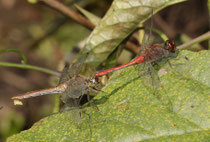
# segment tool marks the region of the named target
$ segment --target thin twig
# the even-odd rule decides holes
[[[93,30],[95,27],[95,25],[93,24],[86,18],[80,14],[76,12],[72,9],[60,2],[55,0],[39,0],[40,2],[44,2],[44,3],[58,11],[63,14],[74,20],[78,23],[86,27],[91,30]],[[137,46],[133,46],[135,45],[130,41],[128,41],[126,45],[126,49],[130,51],[135,54],[136,54],[136,51],[139,50]]]
[[[49,74],[54,75],[58,77],[62,76],[61,75],[61,73],[59,72],[44,68],[31,65],[25,64],[20,64],[5,62],[0,62],[0,66],[9,67],[14,67],[24,69],[28,69],[35,70]]]
[[[72,9],[68,7],[62,3],[56,0],[38,0],[42,2],[43,2],[49,6],[60,12],[65,15],[69,17],[78,23],[88,28],[88,29],[92,29],[90,30],[94,29],[95,26],[86,18],[81,15],[80,14],[76,12]]]
[[[40,43],[41,42],[50,36],[57,32],[60,27],[65,24],[68,18],[67,16],[64,16],[60,17],[56,19],[51,22],[53,24],[49,25],[49,29],[44,33],[45,34],[41,36],[30,43],[26,48],[28,49],[32,49],[32,50],[37,48]],[[67,7],[68,5],[69,7],[73,5],[74,4],[76,3],[74,1],[70,1],[72,2],[67,3]],[[81,1],[82,0],[77,0],[77,2]]]
[[[23,53],[19,50],[14,48],[11,48],[7,49],[0,49],[0,55],[1,53],[10,52],[14,52],[20,55],[22,59],[25,64],[27,63],[27,59]]]
[[[182,49],[185,49],[193,45],[194,44],[201,42],[205,40],[210,39],[210,31],[208,31],[208,32],[196,38],[195,38],[192,40],[181,45],[176,48],[180,50]]]

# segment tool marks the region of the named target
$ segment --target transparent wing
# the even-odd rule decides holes
[[[142,43],[139,53],[138,52],[137,56],[142,55],[143,55],[147,48],[148,48],[151,41],[149,40],[151,40],[150,37],[152,36],[150,36],[148,31],[145,30],[144,37],[143,35]]]
[[[83,74],[86,78],[91,79],[95,77],[96,70],[94,66],[92,66],[89,64],[84,64],[84,65],[81,72],[82,72],[82,76]]]
[[[59,79],[59,84],[63,83],[64,82],[65,82],[70,79],[70,76],[68,76],[68,71],[69,65],[67,62],[61,74],[60,81]]]
[[[66,90],[61,96],[61,100],[63,101],[64,105],[64,110],[70,111],[69,112],[70,117],[75,123],[79,123],[81,122],[80,109],[79,103],[80,97],[82,97],[85,93],[85,91],[87,87],[84,81],[80,76],[77,76],[72,78],[67,82],[68,86]]]
[[[152,62],[145,62],[145,63],[140,65],[139,68],[140,73],[139,75],[141,78],[145,86],[149,87],[150,88],[154,91],[158,90],[160,87],[160,80],[157,72],[153,67],[151,63]]]
[[[88,55],[88,53],[85,54],[78,59],[77,62],[70,64],[72,65],[66,64],[66,65],[63,70],[61,76],[59,83],[61,83],[65,82],[81,72],[84,62]]]
[[[76,62],[71,65],[68,71],[69,72],[69,76],[72,77],[80,73],[83,67],[83,65],[89,53],[85,53],[84,55],[80,56]]]
[[[152,13],[151,22],[150,29],[148,32],[146,29],[142,40],[142,44],[138,55],[137,56],[144,54],[144,51],[148,48],[150,43],[151,43],[152,32],[153,22],[152,18],[153,16],[153,10],[152,8]],[[153,7],[148,7],[151,8]]]
[[[189,59],[187,57],[180,55],[177,56],[177,57],[170,60],[168,60],[168,65],[166,69],[168,70],[172,70],[173,72],[178,73],[183,75],[187,75],[187,72],[188,74],[191,66],[191,63]]]
[[[162,48],[154,48],[153,47],[152,52],[149,52],[149,56],[155,59],[151,61],[154,62],[160,66],[160,67],[164,67],[166,70],[170,71],[172,70],[173,72],[180,73],[180,74],[187,73],[190,69],[190,62],[188,58],[179,54],[177,53],[179,52],[174,53],[170,52],[169,51]]]
[[[80,108],[79,104],[78,99],[74,99],[71,98],[67,99],[65,104],[64,107],[63,111],[68,111],[69,118],[70,118],[73,122],[78,124],[82,122],[81,117],[81,112],[79,106]]]
[[[69,112],[70,118],[72,118],[76,123],[80,123],[81,121],[79,105],[80,96],[81,97],[85,94],[86,88],[87,90],[88,84],[86,78],[80,74],[82,70],[85,66],[84,62],[86,59],[88,55],[88,53],[78,58],[78,59],[76,63],[71,64],[71,66],[64,69],[60,82],[65,81],[67,85],[67,87],[65,91],[61,96],[61,100],[63,101],[64,105],[64,110],[68,110]]]

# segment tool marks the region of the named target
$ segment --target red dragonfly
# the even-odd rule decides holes
[[[133,60],[130,62],[126,64],[109,69],[102,71],[97,72],[95,76],[97,78],[113,72],[124,68],[129,66],[142,63],[148,61],[155,61],[164,57],[171,55],[171,53],[174,53],[176,49],[176,45],[173,41],[169,40],[167,40],[164,46],[162,46],[158,44],[150,44],[150,45],[144,52],[144,53],[138,56]]]
[[[147,85],[148,83],[152,85],[155,89],[159,89],[160,85],[159,77],[157,72],[156,71],[153,67],[153,64],[157,64],[160,65],[161,61],[167,61],[172,69],[172,65],[169,60],[170,58],[174,58],[177,57],[177,54],[175,53],[176,49],[176,45],[173,41],[169,40],[166,40],[164,45],[156,44],[152,44],[150,40],[150,38],[152,35],[152,28],[153,22],[151,17],[151,24],[148,36],[145,33],[142,42],[141,50],[140,51],[136,58],[130,62],[126,64],[109,69],[97,72],[95,76],[95,79],[97,82],[98,78],[104,75],[105,75],[132,65],[140,64],[139,68],[140,71],[144,70],[143,71],[145,72],[141,75],[140,75],[144,83]],[[184,70],[181,70],[182,67],[179,67],[180,71],[177,71],[183,73],[182,71],[186,71],[185,67],[184,66]],[[184,60],[185,58],[184,62],[189,59],[187,59],[185,56]],[[187,65],[182,63],[178,65]],[[147,70],[148,71],[144,71],[146,66]],[[152,17],[153,15],[153,8],[152,10]],[[143,64],[142,66],[141,64],[142,62]],[[176,70],[177,66],[175,69]]]
[[[159,77],[157,72],[156,71],[153,67],[154,64],[160,65],[161,62],[159,61],[167,61],[169,64],[171,68],[172,66],[173,65],[169,62],[169,58],[173,58],[177,56],[177,54],[175,54],[176,49],[176,45],[173,41],[169,40],[166,40],[164,45],[156,44],[152,44],[150,40],[150,38],[152,34],[152,18],[151,21],[151,25],[150,30],[148,36],[145,33],[142,42],[141,50],[135,59],[128,63],[120,66],[105,70],[97,72],[95,76],[95,79],[97,82],[98,78],[104,75],[105,75],[132,65],[140,64],[139,69],[140,71],[144,71],[145,72],[141,75],[140,75],[143,81],[146,85],[151,84],[153,88],[158,89],[159,89],[160,85]],[[152,10],[152,16],[153,14],[153,8]],[[147,70],[146,72],[145,70],[145,66]],[[188,60],[186,57],[184,58],[187,60]],[[142,62],[143,64],[143,65],[141,64]]]
[[[152,85],[153,88],[158,89],[159,89],[160,85],[158,74],[154,68],[153,68],[152,64],[155,63],[159,64],[161,62],[159,61],[166,60],[171,65],[169,61],[169,58],[173,58],[177,56],[177,54],[175,54],[176,46],[176,44],[170,40],[167,40],[163,46],[162,46],[159,44],[149,44],[149,45],[144,43],[141,45],[143,45],[141,50],[139,54],[135,59],[128,63],[120,66],[109,69],[102,71],[97,72],[95,76],[95,80],[97,80],[99,79],[97,78],[102,76],[113,72],[124,68],[130,66],[142,63],[144,63],[138,67],[141,72],[143,70],[144,72],[144,74],[140,75],[143,79],[142,79],[145,84],[148,85],[148,84]],[[148,71],[144,71],[145,69],[146,67]]]

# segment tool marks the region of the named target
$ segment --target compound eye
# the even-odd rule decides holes
[[[171,40],[167,40],[165,43],[165,49],[171,52],[175,52],[176,48],[176,44],[172,41]]]

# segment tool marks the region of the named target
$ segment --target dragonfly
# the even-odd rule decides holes
[[[176,44],[171,40],[166,40],[164,44],[164,45],[157,44],[153,44],[151,41],[152,32],[153,20],[153,7],[149,6],[145,6],[152,9],[152,13],[150,29],[148,35],[146,31],[145,30],[144,36],[142,40],[142,43],[141,48],[135,59],[130,62],[126,64],[109,69],[105,70],[99,71],[95,74],[95,80],[98,81],[100,77],[118,70],[131,66],[138,64],[139,64],[138,70],[143,72],[143,74],[139,74],[139,75],[142,79],[144,84],[148,86],[148,85],[152,87],[155,91],[156,90],[160,88],[160,80],[156,69],[152,66],[157,65],[160,67],[167,62],[173,70],[182,73],[187,71],[186,67],[187,68],[189,69],[189,61],[187,57],[184,57],[182,61],[186,63],[179,63],[179,68],[176,64],[176,67],[172,67],[175,66],[171,64],[169,59],[177,57],[178,53],[176,49]],[[138,30],[138,28],[134,31],[134,32]],[[185,62],[187,61],[188,63]]]
[[[176,44],[172,41],[171,40],[167,40],[164,46],[162,46],[158,44],[150,44],[150,46],[144,51],[144,55],[143,53],[135,58],[135,59],[130,62],[126,64],[109,69],[102,71],[97,72],[95,76],[96,78],[99,77],[106,75],[113,72],[127,67],[130,66],[142,63],[149,61],[153,61],[158,60],[167,56],[169,56],[169,54],[174,53],[176,49]]]
[[[11,99],[16,100],[16,101],[39,96],[50,94],[61,94],[61,99],[64,104],[63,108],[65,108],[62,110],[69,110],[77,112],[77,115],[81,114],[79,113],[80,101],[86,93],[88,101],[90,101],[90,94],[95,94],[96,96],[98,90],[96,87],[94,76],[95,74],[94,68],[89,66],[86,64],[84,62],[89,53],[85,53],[85,55],[81,56],[76,63],[71,64],[71,66],[66,66],[63,71],[60,78],[59,85],[55,87],[30,92],[17,96],[12,97]],[[84,70],[85,70],[85,74],[80,73]],[[19,102],[16,103],[19,104]],[[86,76],[88,75],[89,77]]]
[[[136,58],[126,64],[109,69],[100,71],[97,72],[95,76],[95,81],[99,80],[99,77],[103,76],[121,69],[131,66],[139,64],[138,69],[140,71],[139,78],[140,76],[143,82],[146,86],[149,86],[155,91],[159,89],[161,85],[158,73],[154,67],[154,65],[159,67],[159,68],[163,66],[166,63],[168,63],[170,67],[169,71],[170,70],[172,69],[174,71],[180,73],[186,72],[189,68],[189,61],[187,57],[180,57],[183,58],[181,63],[174,65],[176,64],[171,64],[170,60],[171,58],[175,58],[178,56],[178,52],[176,48],[176,44],[171,40],[166,40],[164,44],[165,45],[158,44],[154,44],[152,43],[150,38],[152,34],[151,32],[151,28],[150,27],[150,32],[148,35],[144,34],[142,45],[140,51],[136,57]]]
[[[114,67],[110,69],[99,71],[95,74],[95,80],[98,81],[100,77],[116,71],[124,68],[138,64],[139,64],[138,70],[144,72],[138,75],[142,78],[144,84],[148,86],[152,86],[153,89],[156,90],[160,88],[160,80],[158,74],[156,70],[153,66],[158,64],[159,68],[163,66],[163,64],[168,63],[171,69],[172,69],[177,72],[181,73],[186,72],[189,68],[189,61],[187,57],[181,58],[183,58],[182,63],[180,63],[176,65],[171,64],[170,61],[171,58],[176,58],[178,54],[178,52],[176,48],[176,44],[171,40],[166,40],[164,44],[165,45],[158,44],[154,44],[151,42],[152,30],[153,21],[151,17],[151,23],[149,33],[145,32],[143,37],[142,42],[141,48],[135,59],[127,63],[120,66]],[[152,10],[152,17],[153,15],[153,8]],[[134,31],[134,32],[138,30],[138,28]]]
[[[169,40],[166,40],[164,46],[162,46],[159,44],[149,44],[149,46],[145,47],[145,45],[143,45],[144,50],[142,50],[136,58],[130,62],[126,64],[109,69],[97,72],[95,76],[95,80],[98,80],[99,77],[103,76],[118,70],[131,66],[142,63],[144,65],[139,66],[139,70],[141,71],[147,69],[144,74],[143,74],[139,76],[143,77],[147,76],[147,79],[144,80],[148,80],[148,75],[153,78],[152,85],[155,86],[156,89],[158,85],[154,83],[158,81],[153,81],[155,80],[159,80],[157,73],[153,67],[152,64],[157,63],[158,65],[160,61],[166,59],[169,64],[171,65],[169,61],[169,58],[173,58],[177,56],[177,54],[175,54],[176,49],[176,45],[173,41]]]

